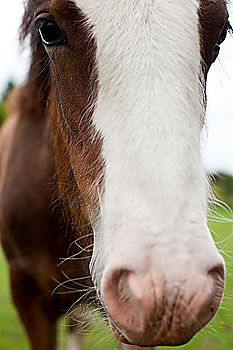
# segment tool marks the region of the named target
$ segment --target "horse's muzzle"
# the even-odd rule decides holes
[[[160,346],[176,346],[181,345],[189,341],[193,336],[199,330],[210,321],[215,314],[221,301],[224,288],[224,269],[223,265],[218,265],[210,270],[205,274],[192,273],[185,279],[176,279],[173,275],[170,281],[163,278],[156,278],[156,274],[147,273],[139,275],[135,272],[122,269],[109,269],[104,275],[102,282],[102,299],[109,317],[109,324],[115,336],[122,342],[134,345],[147,347]]]

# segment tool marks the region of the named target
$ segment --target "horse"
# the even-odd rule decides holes
[[[13,301],[25,326],[33,350],[54,350],[56,346],[56,325],[58,318],[74,305],[95,303],[106,318],[111,331],[124,348],[180,345],[187,342],[212,319],[218,309],[224,290],[225,266],[210,234],[207,224],[209,186],[202,162],[200,147],[200,133],[205,120],[205,85],[208,72],[218,53],[230,27],[226,0],[107,0],[27,0],[21,31],[21,41],[30,36],[31,62],[26,83],[14,92],[15,108],[1,129],[0,142],[0,222],[1,240],[9,265]],[[71,348],[80,348],[79,339],[72,334]]]

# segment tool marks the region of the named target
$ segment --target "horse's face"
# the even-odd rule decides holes
[[[187,341],[214,316],[222,296],[224,280],[224,263],[215,246],[207,227],[207,185],[200,154],[200,136],[204,115],[204,77],[218,53],[218,47],[224,35],[227,19],[227,12],[224,0],[118,0],[81,0],[67,1],[68,0],[41,1],[37,9],[36,22],[50,60],[54,91],[57,95],[60,127],[67,140],[70,161],[88,213],[94,222],[95,244],[92,262],[93,276],[101,300],[106,310],[112,330],[120,340],[134,344],[147,346],[162,345],[178,345]],[[99,202],[99,219],[94,218],[92,202]]]

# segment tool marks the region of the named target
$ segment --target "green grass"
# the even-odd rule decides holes
[[[0,350],[11,350],[15,349],[20,350],[29,349],[26,338],[22,330],[22,328],[17,318],[17,315],[11,303],[9,292],[8,269],[3,255],[0,251]],[[16,349],[15,344],[18,344]]]
[[[227,278],[225,296],[222,306],[214,320],[203,330],[188,344],[182,347],[171,349],[196,350],[233,350],[233,258],[232,254],[233,250],[233,238],[230,236],[233,230],[233,225],[229,222],[220,223],[210,222],[210,226],[213,231],[220,234],[213,234],[215,241],[218,242],[223,241],[217,246],[225,251],[224,256],[227,266]],[[0,251],[0,350],[29,350],[29,346],[22,326],[15,310],[11,303],[9,288],[9,283],[6,262],[2,253]],[[85,343],[85,350],[110,350],[117,349],[117,345],[111,337],[104,339],[107,333],[101,330],[98,325],[94,325],[89,335],[86,336]],[[61,323],[60,327],[59,346],[59,350],[66,350],[66,341],[65,337],[66,329]],[[221,212],[223,216],[233,220],[233,214],[228,214]],[[103,325],[102,330],[107,326]]]

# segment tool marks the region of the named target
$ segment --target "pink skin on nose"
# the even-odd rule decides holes
[[[180,345],[185,343],[214,316],[220,304],[224,287],[224,269],[222,265],[210,270],[206,276],[201,276],[195,280],[196,286],[189,295],[188,286],[180,285],[178,289],[176,287],[168,289],[166,281],[160,281],[149,274],[140,276],[131,271],[123,270],[111,270],[104,275],[102,289],[102,298],[106,309],[109,315],[109,324],[114,334],[121,342],[141,346]]]

